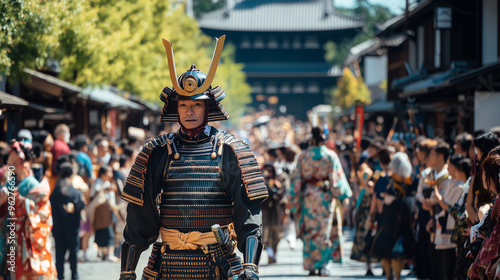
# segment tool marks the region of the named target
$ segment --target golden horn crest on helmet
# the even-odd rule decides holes
[[[213,55],[209,70],[206,78],[202,85],[194,89],[190,89],[189,92],[181,88],[177,79],[177,76],[175,64],[173,51],[171,42],[163,38],[162,37],[163,42],[166,52],[168,61],[169,71],[171,79],[174,89],[179,95],[186,96],[191,96],[204,93],[210,86],[212,82],[219,63],[220,58],[224,44],[225,40],[225,35],[222,36],[216,39],[216,44]]]

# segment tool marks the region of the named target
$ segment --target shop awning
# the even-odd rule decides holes
[[[365,113],[384,112],[390,113],[394,111],[395,107],[395,103],[392,101],[383,100],[379,100],[373,102],[365,107],[364,110]]]
[[[0,91],[0,108],[20,107],[28,106],[28,102],[25,100],[16,96]]]
[[[131,101],[119,95],[112,91],[110,87],[88,87],[83,90],[83,95],[87,97],[91,101],[103,104],[108,104],[111,108],[129,110],[127,109],[142,110],[146,108],[141,105]]]
[[[36,103],[30,102],[28,106],[28,107],[46,114],[59,114],[66,113],[66,110],[60,108],[47,106],[38,104]]]
[[[393,81],[392,86],[393,89],[399,90],[403,91],[399,95],[400,98],[405,98],[425,94],[434,92],[448,88],[453,85],[452,79],[458,76],[460,70],[455,69],[451,69],[446,71],[435,73],[428,75],[420,73],[415,74],[404,77]]]
[[[41,112],[42,116],[42,119],[48,121],[69,121],[73,120],[73,116],[72,113],[65,110],[61,108],[53,107],[39,104],[31,102],[29,102],[28,108]]]
[[[82,89],[81,87],[75,85],[60,79],[53,76],[42,73],[31,69],[25,68],[23,71],[31,76],[29,82],[24,83],[26,86],[40,91],[48,93],[54,96],[59,97],[65,93],[67,95],[78,97],[80,96]]]
[[[402,34],[398,34],[387,38],[383,38],[375,37],[359,44],[355,46],[350,49],[349,54],[344,64],[350,64],[364,56],[374,54],[379,55],[377,51],[384,48],[397,47],[401,45],[407,38],[407,36]]]

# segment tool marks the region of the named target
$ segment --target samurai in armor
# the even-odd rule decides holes
[[[129,202],[127,209],[127,224],[124,232],[125,242],[122,247],[121,280],[136,279],[135,270],[141,253],[153,244],[152,252],[148,264],[143,271],[142,279],[169,279],[173,280],[190,279],[258,279],[258,267],[262,247],[261,240],[262,224],[260,203],[268,197],[267,189],[253,152],[246,143],[226,132],[210,126],[208,122],[228,120],[228,115],[220,102],[225,96],[224,90],[218,86],[211,87],[226,36],[221,36],[217,41],[209,71],[207,75],[192,66],[189,70],[177,77],[171,43],[163,38],[166,51],[173,88],[165,87],[159,97],[164,103],[161,121],[170,122],[179,122],[181,128],[173,133],[160,135],[147,141],[138,156],[127,179],[121,198]],[[234,252],[237,247],[244,254],[243,262]],[[156,242],[159,235],[162,242]]]

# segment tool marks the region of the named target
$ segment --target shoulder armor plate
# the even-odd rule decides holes
[[[235,154],[242,174],[242,181],[245,187],[249,200],[255,200],[260,199],[265,200],[268,196],[268,190],[254,154],[247,143],[226,132],[221,130],[217,136],[221,142],[231,147]]]
[[[136,159],[127,178],[122,194],[122,199],[129,202],[142,206],[143,204],[143,198],[145,179],[149,158],[151,154],[154,149],[168,145],[169,154],[171,154],[171,144],[172,134],[164,134],[148,140],[146,142],[142,147],[141,150]]]

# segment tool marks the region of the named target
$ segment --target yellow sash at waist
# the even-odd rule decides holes
[[[163,242],[167,243],[171,250],[195,250],[200,249],[202,245],[216,243],[217,241],[214,235],[211,231],[204,233],[196,231],[189,232],[187,233],[183,233],[177,230],[164,228],[162,226],[161,231],[161,237]]]

